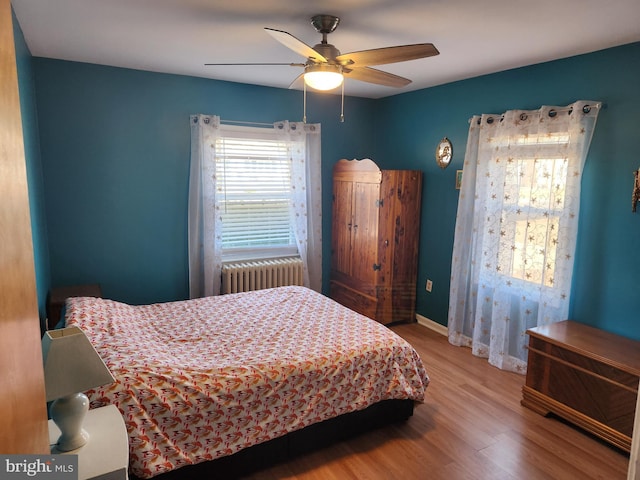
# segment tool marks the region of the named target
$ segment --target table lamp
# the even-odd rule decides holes
[[[80,328],[74,326],[46,332],[42,339],[46,398],[47,402],[52,401],[49,415],[62,432],[55,447],[60,451],[70,451],[82,447],[89,439],[89,434],[81,427],[89,408],[89,401],[84,391],[114,382],[114,378],[105,364],[85,334]]]

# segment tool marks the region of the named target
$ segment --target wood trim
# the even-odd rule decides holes
[[[0,246],[0,292],[0,363],[2,370],[0,377],[0,411],[2,415],[2,426],[0,430],[0,454],[49,454],[49,449],[40,334],[40,324],[38,312],[26,169],[18,85],[12,14],[10,0],[0,0],[0,146]]]
[[[443,336],[448,337],[448,327],[432,320],[419,314],[416,314],[417,323]]]
[[[597,421],[590,417],[525,385],[522,390],[522,397],[521,404],[540,414],[545,415],[549,413],[553,413],[563,418],[625,451],[629,453],[631,446],[631,438],[602,423]]]
[[[358,173],[358,182],[363,183],[375,183],[380,184],[382,181],[382,173],[378,166],[370,159],[352,160],[341,159],[334,165],[333,172],[333,176],[334,180],[353,181],[353,173]]]
[[[630,450],[630,455],[627,479],[630,480],[640,480],[640,407],[640,396],[638,396],[636,406],[632,439]]]

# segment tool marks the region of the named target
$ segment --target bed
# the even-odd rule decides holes
[[[186,466],[230,456],[255,445],[262,444],[337,417],[345,416],[396,400],[404,400],[408,403],[422,402],[429,379],[421,359],[410,345],[386,327],[346,308],[324,296],[304,287],[281,287],[272,289],[158,304],[134,306],[106,299],[86,297],[69,298],[66,303],[65,321],[84,330],[116,378],[116,383],[86,392],[93,408],[114,403],[122,413],[128,430],[130,449],[130,471],[135,477],[148,478]]]

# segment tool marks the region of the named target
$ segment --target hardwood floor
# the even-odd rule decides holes
[[[626,479],[628,456],[585,433],[555,418],[545,418],[519,405],[524,376],[502,371],[489,365],[486,360],[473,357],[469,349],[451,346],[445,337],[417,324],[406,324],[391,327],[400,335],[409,341],[421,355],[431,379],[424,404],[417,406],[413,417],[405,422],[385,427],[258,472],[247,478],[258,479],[302,479],[306,480],[355,479],[417,479],[442,480],[476,479],[481,480],[572,479]]]

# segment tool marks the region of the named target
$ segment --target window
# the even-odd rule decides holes
[[[554,286],[558,236],[565,203],[568,160],[566,156],[557,155],[564,149],[557,147],[568,144],[569,136],[565,133],[555,133],[542,136],[534,135],[525,135],[510,139],[511,143],[517,145],[519,158],[510,155],[505,163],[504,196],[502,200],[502,214],[500,218],[500,246],[498,255],[497,270],[504,275],[520,280],[550,287]],[[550,146],[549,155],[544,155],[545,146]]]
[[[260,128],[223,126],[222,135],[215,141],[217,186],[222,224],[222,256],[225,261],[297,254],[295,239],[290,210],[292,185],[290,143],[276,138],[273,131]]]
[[[217,115],[190,115],[191,133],[188,224],[189,228],[189,291],[192,298],[219,294],[223,263],[287,256],[298,256],[303,262],[305,283],[318,292],[322,289],[321,182],[321,125],[282,121],[259,128],[228,121],[223,124]]]

